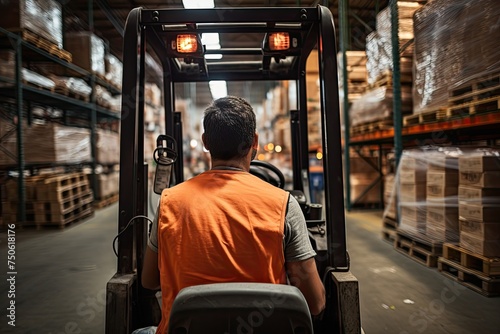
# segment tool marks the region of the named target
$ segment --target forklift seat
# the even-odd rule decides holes
[[[264,283],[215,283],[195,286],[185,288],[180,291],[173,303],[169,321],[168,334],[175,334],[221,333],[228,334],[250,333],[254,334],[265,333],[296,334],[313,334],[312,320],[306,300],[298,288],[288,285]]]

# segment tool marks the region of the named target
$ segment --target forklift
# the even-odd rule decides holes
[[[289,110],[290,142],[293,176],[291,194],[298,200],[307,222],[310,240],[317,253],[316,264],[326,290],[326,307],[321,316],[312,319],[312,327],[291,332],[310,333],[361,333],[358,281],[351,272],[346,244],[341,137],[335,30],[333,17],[328,8],[318,5],[314,7],[268,7],[189,9],[153,9],[135,8],[128,14],[124,36],[120,156],[120,175],[117,265],[117,271],[107,285],[106,334],[130,333],[135,329],[158,324],[162,313],[155,292],[143,288],[141,284],[142,264],[148,237],[148,168],[144,154],[144,121],[146,61],[146,52],[154,52],[160,61],[163,72],[163,93],[165,112],[165,134],[158,138],[158,149],[165,154],[173,154],[166,186],[172,186],[184,181],[182,117],[175,109],[176,83],[208,82],[213,80],[238,81],[295,81],[297,110]],[[323,156],[324,206],[311,202],[308,136],[306,73],[306,62],[313,50],[317,51],[319,74],[321,129]],[[201,44],[201,34],[211,32],[234,34],[250,34],[263,36],[258,46],[209,50]],[[275,174],[280,181],[275,185],[283,187],[282,172],[268,162],[252,162],[251,172],[258,176]],[[205,54],[238,55],[235,61],[207,61]],[[226,294],[239,294],[237,284],[222,287]],[[215,312],[209,319],[215,323],[218,318]],[[270,323],[278,313],[277,309],[270,317]],[[192,333],[185,329],[174,333]],[[251,329],[250,333],[260,333],[258,329]],[[223,319],[227,308],[220,313]],[[259,298],[257,290],[253,299]],[[287,332],[275,330],[275,334]],[[277,177],[268,177],[270,182]],[[292,319],[298,315],[290,313]]]

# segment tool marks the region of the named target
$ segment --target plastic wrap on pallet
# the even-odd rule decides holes
[[[24,160],[26,164],[66,164],[87,162],[91,161],[90,129],[64,126],[56,123],[34,123],[30,126],[24,123],[22,128],[24,151]],[[6,152],[0,156],[0,165],[18,165],[17,142],[17,136],[16,125],[8,121],[0,120],[0,135],[2,135],[2,145]]]
[[[34,85],[42,87],[49,89],[54,89],[55,85],[54,81],[44,76],[32,71],[25,68],[22,68],[22,76],[23,80]]]
[[[393,103],[393,94],[392,87],[385,86],[376,88],[362,95],[359,99],[354,101],[349,111],[350,119],[350,125],[354,126],[366,123],[388,119],[388,118],[392,119]],[[411,89],[408,87],[402,87],[401,93],[402,95],[402,114],[407,114],[411,112]]]
[[[95,158],[97,164],[108,165],[115,164],[119,163],[120,155],[120,137],[118,133],[101,129],[97,129],[96,134],[96,154]]]
[[[377,21],[376,30],[370,33],[367,37],[366,42],[367,66],[368,84],[374,84],[380,76],[387,72],[392,72],[393,67],[392,50],[391,12],[391,8],[387,7],[377,14]],[[406,47],[400,55],[411,57],[413,53],[413,47],[405,45],[410,42],[413,37],[413,15],[417,9],[421,7],[420,3],[412,2],[406,2],[398,1],[398,15],[399,29],[398,33],[399,43],[399,48]],[[411,66],[407,71],[403,65],[400,72],[404,73],[407,72],[411,75]]]
[[[498,19],[500,15],[500,7],[497,0],[470,1],[466,0],[432,0],[415,12],[414,21],[415,44],[414,85],[413,97],[414,103],[414,114],[442,107],[446,107],[450,92],[456,88],[474,81],[490,74],[494,74],[500,71],[500,26]]]
[[[113,85],[117,88],[121,90],[122,86],[123,64],[118,58],[111,54],[105,54],[106,74],[106,79]]]
[[[62,34],[62,13],[61,4],[55,0],[19,0],[15,1],[7,1],[0,2],[1,5],[6,5],[1,10],[8,15],[2,16],[2,27],[8,30],[13,30],[26,29],[35,34],[40,36],[62,48],[63,41]]]
[[[81,95],[85,97],[89,97],[92,92],[92,88],[87,84],[87,82],[82,79],[73,77],[62,77],[53,75],[50,77],[55,83],[56,87],[59,87],[67,89],[71,92]]]
[[[106,73],[106,65],[105,61],[106,49],[105,41],[91,32],[85,31],[78,32],[69,32],[65,34],[65,49],[73,54],[73,63],[90,72],[98,74],[105,77]]]

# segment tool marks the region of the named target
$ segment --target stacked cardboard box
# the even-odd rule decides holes
[[[459,232],[458,221],[458,158],[456,157],[439,154],[433,154],[429,156],[429,161],[426,180],[427,216],[426,234],[433,239],[440,241],[454,242],[458,241]]]
[[[357,99],[366,91],[367,87],[366,51],[346,51],[346,59],[347,65],[346,65],[348,89],[348,97],[349,101],[353,101]],[[339,94],[342,100],[344,96],[343,77],[343,71],[344,69],[342,53],[338,53],[337,58],[339,78]]]
[[[459,207],[460,229],[460,246],[468,250],[483,256],[500,256],[500,156],[494,152],[481,151],[459,157]]]
[[[93,33],[88,31],[80,31],[78,32],[69,32],[65,34],[65,49],[66,49],[73,54],[73,63],[90,72],[100,75],[104,78],[106,74],[106,64],[105,60],[106,50],[105,41]]]
[[[383,216],[397,221],[397,212],[396,208],[397,206],[397,199],[395,185],[395,174],[388,174],[384,176],[384,208],[385,208]]]
[[[400,217],[399,228],[407,232],[425,234],[426,226],[426,180],[427,162],[421,151],[406,151],[401,158],[398,170],[399,184],[399,191]]]

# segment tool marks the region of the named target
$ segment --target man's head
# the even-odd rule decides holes
[[[255,114],[250,104],[245,100],[241,98],[232,96],[228,96],[216,100],[205,110],[203,122],[204,129],[203,140],[206,149],[210,151],[212,159],[219,160],[241,159],[247,156],[252,147],[256,150],[256,119]]]

